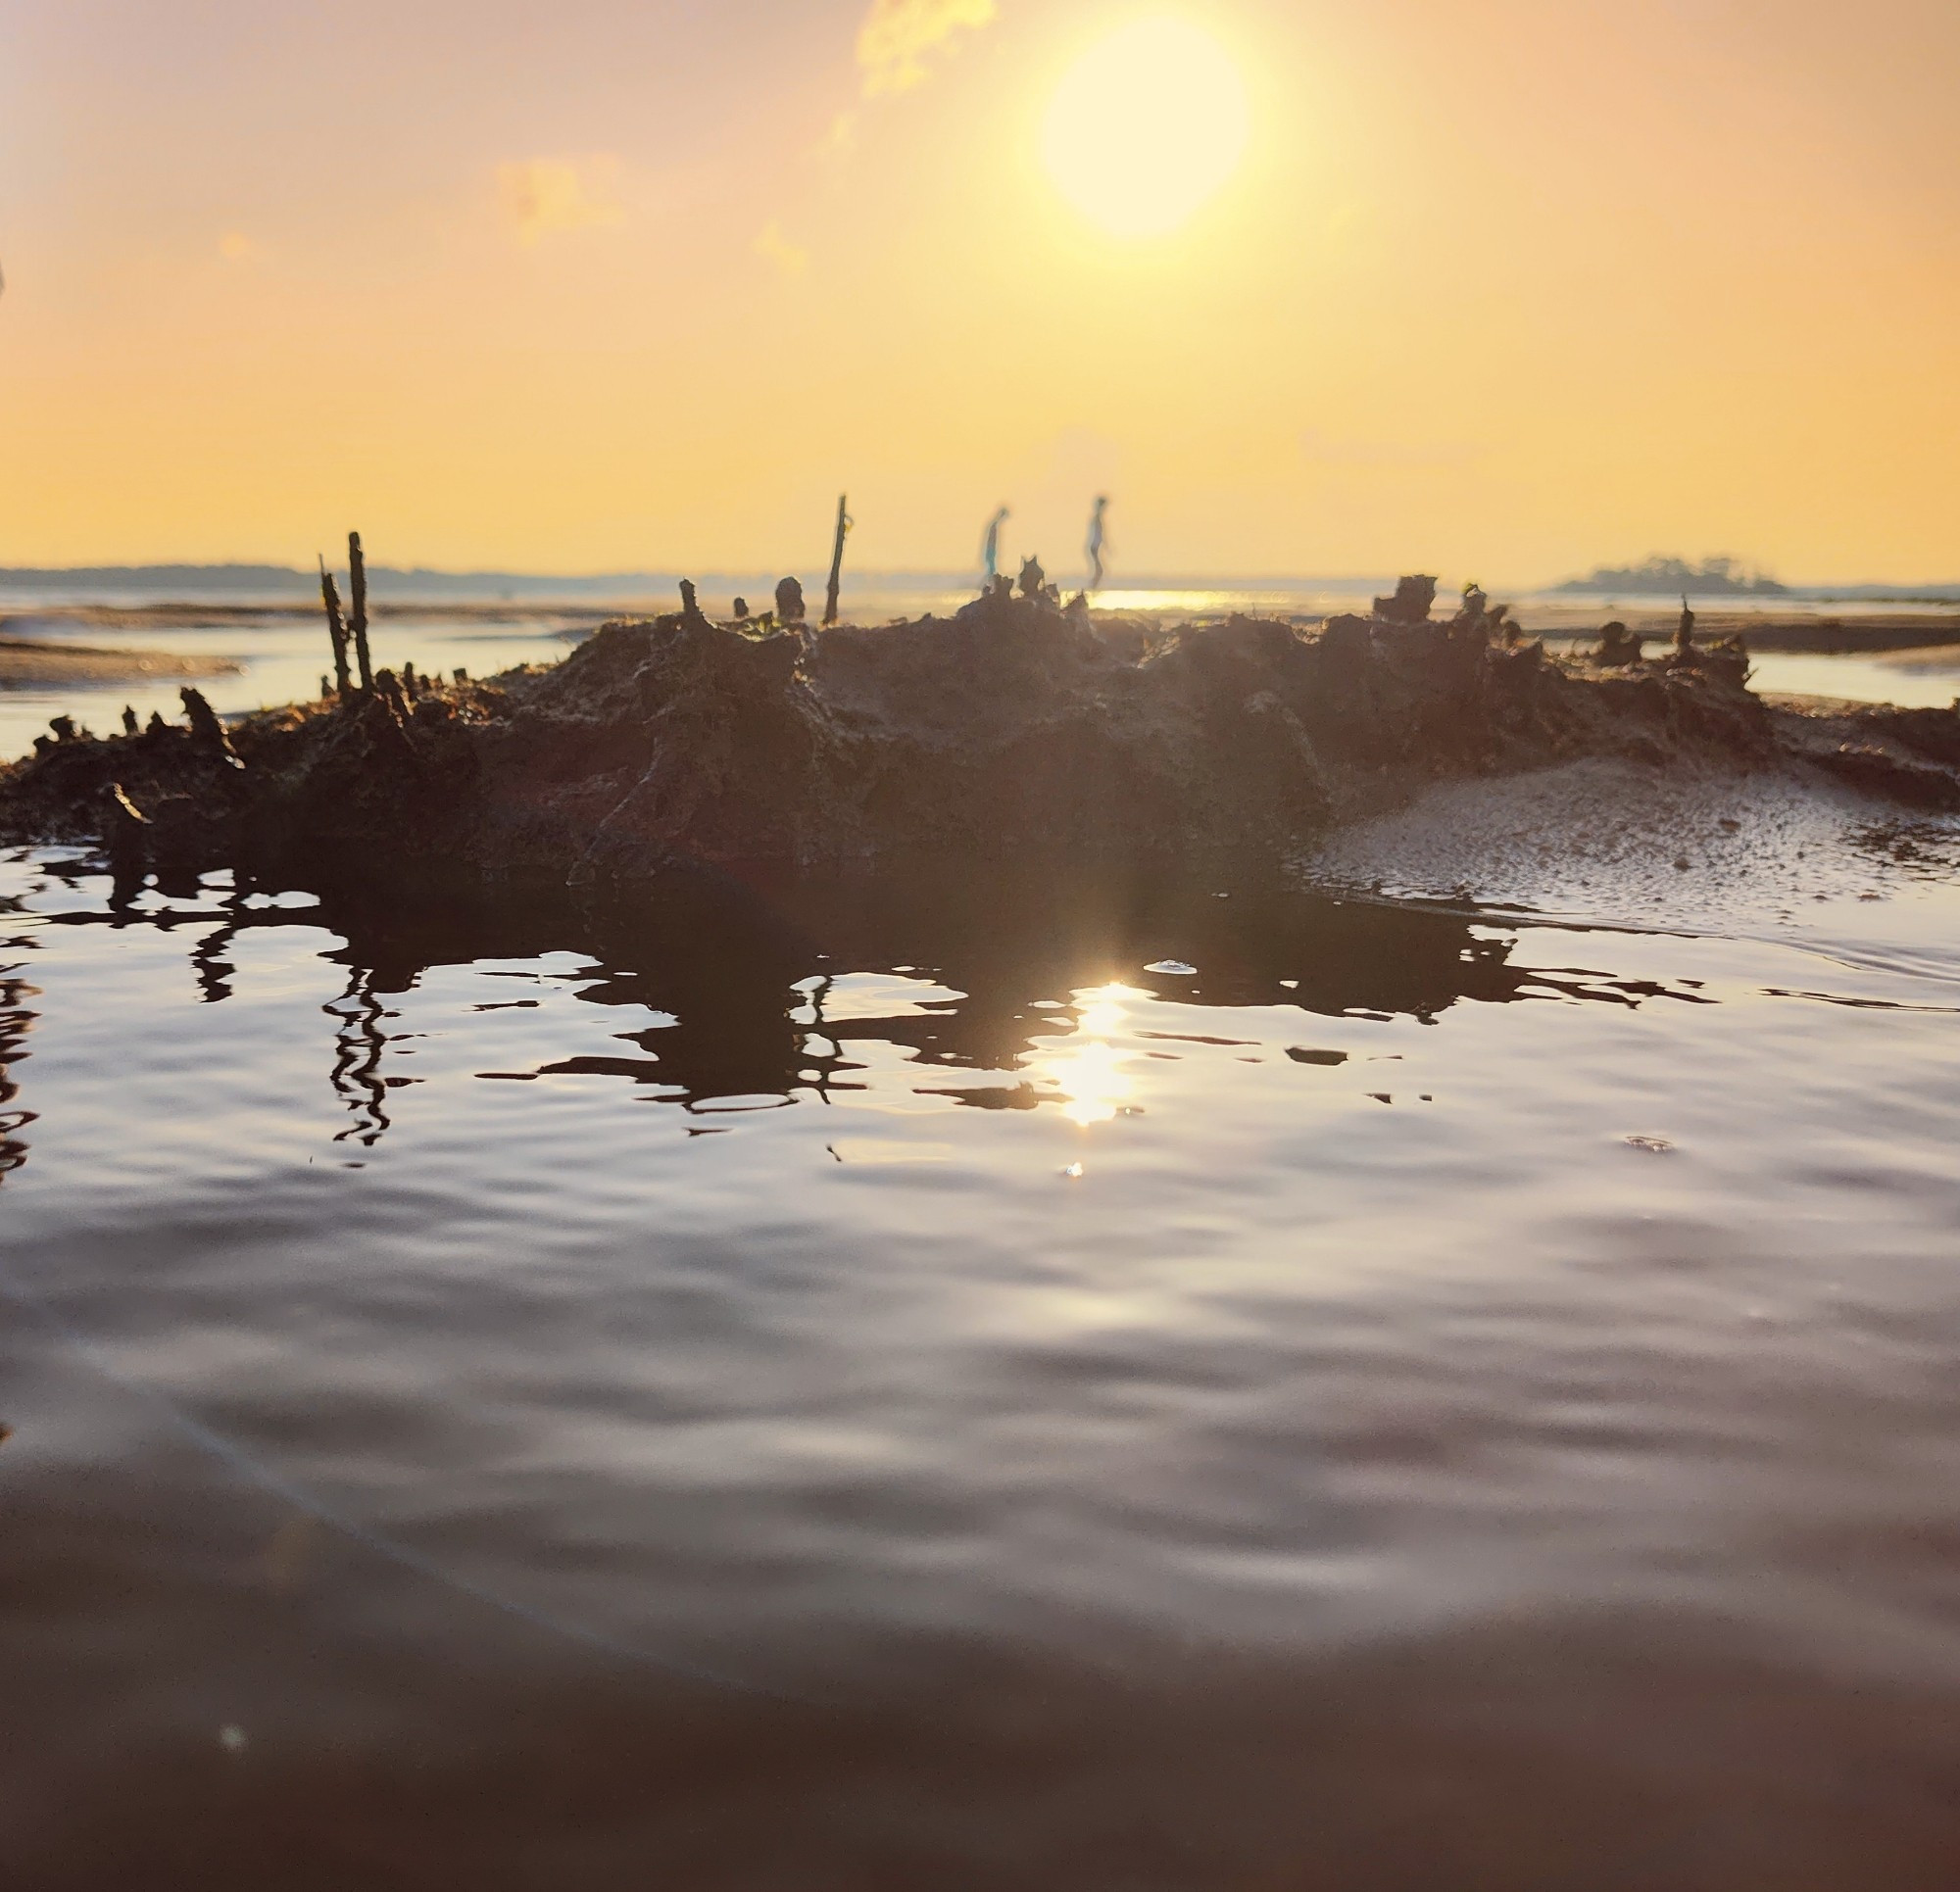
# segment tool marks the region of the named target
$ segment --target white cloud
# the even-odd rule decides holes
[[[927,60],[962,30],[978,30],[990,24],[998,16],[997,0],[875,0],[859,30],[857,59],[863,73],[864,93],[870,97],[908,90],[925,81],[929,74]]]

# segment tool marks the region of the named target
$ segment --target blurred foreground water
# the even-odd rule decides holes
[[[1794,918],[1759,904],[1642,931],[1447,902],[1047,873],[763,886],[689,876],[607,901],[548,889],[252,889],[219,879],[132,896],[57,855],[6,864],[0,1419],[0,1656],[10,1722],[0,1828],[10,1887],[1071,1888],[1949,1886],[1960,1849],[1960,906],[1948,834],[1871,831]]]

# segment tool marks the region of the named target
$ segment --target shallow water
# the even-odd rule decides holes
[[[122,626],[29,614],[13,618],[6,635],[44,638],[51,643],[219,658],[237,667],[195,683],[221,716],[318,700],[322,674],[331,672],[330,647],[321,620],[270,617],[240,623],[218,618],[206,625]],[[550,663],[562,659],[568,648],[564,619],[549,609],[501,617],[473,614],[380,617],[372,628],[373,662],[398,669],[407,660],[427,674],[448,677],[458,666],[480,678],[525,663]],[[125,703],[145,721],[154,710],[172,721],[182,720],[181,678],[163,678],[145,683],[41,686],[0,690],[0,759],[24,755],[55,714],[69,714],[100,735],[116,731]]]
[[[6,866],[11,1080],[1,1214],[1,1652],[12,1722],[0,1829],[19,1886],[1772,1887],[1949,1885],[1960,1851],[1960,962],[1951,858],[1870,835],[1867,859],[1789,919],[1752,897],[1714,921],[1646,904],[1663,931],[1538,922],[1515,910],[1063,874],[760,886],[689,878],[605,903],[543,889],[115,889],[51,855]]]
[[[1907,661],[1880,660],[1844,655],[1760,654],[1752,661],[1751,682],[1759,693],[1835,698],[1855,702],[1886,703],[1905,707],[1948,708],[1960,700],[1960,646]]]

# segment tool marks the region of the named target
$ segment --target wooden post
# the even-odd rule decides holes
[[[344,701],[350,695],[351,681],[348,660],[348,633],[343,619],[340,602],[334,580],[320,557],[319,565],[322,600],[327,618],[333,653],[336,695]]]
[[[854,523],[848,513],[848,495],[841,495],[838,508],[832,566],[830,572],[825,612],[822,622],[825,628],[838,623],[842,570],[846,539]]]
[[[367,579],[364,555],[359,532],[350,532],[349,537],[351,610],[350,630],[354,643],[361,687],[364,692],[371,694],[375,686],[368,635]]]

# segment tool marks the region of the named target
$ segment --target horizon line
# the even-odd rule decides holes
[[[636,594],[654,589],[676,589],[684,577],[696,583],[769,583],[768,568],[662,568],[586,572],[559,572],[369,563],[370,578],[425,585],[628,588]],[[270,560],[224,559],[208,561],[161,560],[55,565],[0,566],[0,587],[67,582],[154,581],[174,577],[288,582],[309,589],[318,583],[314,570]],[[1385,570],[1376,572],[1143,572],[1118,577],[1102,591],[1290,588],[1357,588],[1394,583],[1402,573]],[[1777,581],[1781,594],[1794,597],[1859,593],[1960,594],[1960,580],[1859,579]],[[979,575],[973,568],[872,567],[848,575],[846,583],[890,588],[906,585],[950,589],[975,586]],[[1582,595],[1647,596],[1631,588],[1599,585],[1590,573],[1532,584],[1500,585],[1487,590],[1539,596],[1568,588],[1583,588]],[[1694,593],[1690,595],[1775,598],[1779,592]]]

